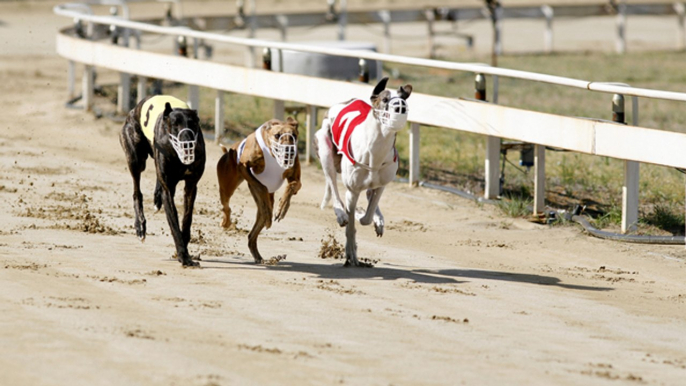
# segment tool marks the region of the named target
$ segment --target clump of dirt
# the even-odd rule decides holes
[[[387,229],[391,230],[395,230],[401,232],[426,232],[427,230],[426,226],[420,223],[407,220],[405,220],[398,222],[394,222],[388,225]]]
[[[343,259],[345,256],[345,250],[342,244],[337,241],[332,233],[328,233],[325,237],[321,242],[320,250],[318,256],[323,259]]]
[[[286,259],[287,255],[283,254],[285,255],[279,255],[272,257],[269,259],[264,261],[264,265],[271,266],[277,265],[279,262]]]
[[[436,320],[449,322],[454,323],[461,323],[465,324],[469,323],[469,319],[465,317],[462,321],[446,316],[442,316],[434,315],[430,318],[433,320]]]
[[[206,238],[204,233],[199,229],[197,231],[197,236],[192,236],[190,242],[196,244],[201,245],[205,245],[209,243],[207,238]]]
[[[100,220],[87,209],[83,213],[82,222],[74,229],[79,229],[84,232],[93,234],[97,233],[111,235],[116,235],[121,233],[106,225],[100,223]]]
[[[30,206],[25,207],[19,214],[20,216],[48,220],[78,220],[77,224],[69,223],[58,224],[56,223],[49,227],[56,229],[61,229],[78,230],[84,232],[93,234],[97,233],[111,235],[117,235],[121,232],[101,223],[96,213],[91,211],[88,204],[90,198],[85,195],[69,195],[61,193],[47,195],[45,199],[69,202],[69,205],[57,205],[34,208]],[[18,202],[19,205],[28,205],[21,198]],[[98,214],[102,214],[102,210],[97,210]]]
[[[239,344],[238,347],[240,349],[248,350],[256,352],[262,352],[274,354],[281,354],[282,352],[280,349],[276,348],[266,348],[260,345],[252,346],[245,344]]]

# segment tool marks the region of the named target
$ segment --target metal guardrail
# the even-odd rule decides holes
[[[626,219],[623,223],[623,230],[632,229],[637,218],[638,174],[638,162],[647,162],[676,167],[686,167],[686,161],[678,156],[686,145],[686,134],[660,132],[655,130],[539,113],[470,101],[437,97],[413,93],[413,109],[410,117],[411,149],[411,183],[417,183],[419,154],[419,123],[468,131],[487,135],[486,170],[498,162],[500,145],[494,147],[492,139],[513,138],[536,144],[536,184],[535,211],[540,212],[542,208],[544,172],[544,146],[554,146],[591,154],[605,155],[627,160],[623,209]],[[283,100],[289,98],[290,94],[273,89],[274,84],[291,89],[316,89],[322,85],[328,90],[335,89],[345,95],[358,95],[363,86],[340,82],[236,67],[209,62],[131,50],[123,47],[107,45],[62,34],[58,38],[58,52],[73,61],[85,63],[88,69],[84,74],[84,99],[92,98],[92,65],[102,66],[122,72],[122,83],[129,80],[128,73],[155,77],[160,63],[169,63],[161,78],[187,83],[197,91],[197,85],[218,89],[216,105],[216,123],[223,122],[222,100],[224,91],[241,92],[275,99],[275,116],[283,115]],[[54,7],[56,14],[91,24],[97,24],[138,31],[239,45],[247,47],[297,51],[372,60],[506,77],[541,82],[597,92],[667,100],[686,102],[686,93],[630,87],[623,84],[596,82],[494,67],[477,63],[457,63],[377,53],[368,51],[345,50],[314,46],[235,37],[177,27],[165,27],[108,16],[98,16],[73,10],[68,4]],[[304,92],[291,100],[308,104],[315,112],[308,115],[308,138],[316,125],[316,106],[328,106],[335,103],[332,98],[313,97],[311,92]],[[623,148],[616,140],[623,137],[645,145],[664,144],[660,154],[648,153],[645,149]],[[488,199],[489,185],[498,184],[497,176],[487,172],[486,182]],[[559,128],[564,131],[552,133],[537,129],[536,125]],[[127,57],[126,64],[117,63],[117,58]],[[230,81],[229,74],[240,80],[239,84]],[[195,69],[184,75],[183,67]],[[634,126],[638,111],[634,110]],[[158,63],[156,69],[149,63]]]

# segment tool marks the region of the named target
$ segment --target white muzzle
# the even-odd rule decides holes
[[[180,160],[183,164],[188,165],[192,164],[195,159],[195,150],[197,142],[197,136],[192,130],[188,128],[184,128],[179,132],[177,136],[170,134],[169,133],[170,141]],[[189,131],[194,140],[179,141],[179,138],[184,131]]]
[[[394,97],[389,102],[385,110],[375,110],[382,126],[383,126],[396,131],[403,129],[406,123],[409,109],[406,101],[399,97]]]
[[[280,167],[285,169],[289,169],[293,167],[297,156],[297,144],[296,139],[291,133],[281,134],[280,140],[286,139],[290,139],[293,144],[284,144],[280,142],[273,139],[271,141],[271,150],[273,155]]]

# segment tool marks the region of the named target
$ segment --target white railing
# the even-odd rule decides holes
[[[543,212],[544,159],[546,146],[625,160],[625,185],[623,189],[623,232],[634,228],[638,215],[638,162],[681,168],[686,168],[686,157],[682,156],[686,143],[686,134],[637,127],[637,103],[633,103],[633,126],[604,121],[569,117],[524,110],[466,99],[440,97],[416,92],[412,96],[410,117],[410,183],[418,183],[419,159],[419,125],[429,125],[487,135],[486,174],[486,196],[493,195],[492,187],[498,184],[497,166],[500,153],[499,138],[508,138],[536,144],[534,212]],[[316,126],[316,108],[330,106],[351,97],[367,98],[371,90],[367,85],[269,71],[137,50],[77,37],[64,31],[57,36],[57,52],[70,61],[84,64],[83,96],[86,109],[92,104],[93,66],[121,72],[125,82],[132,73],[139,76],[139,97],[143,98],[146,76],[189,84],[197,96],[197,86],[217,90],[215,114],[216,128],[223,127],[223,105],[224,91],[268,98],[275,100],[275,117],[283,118],[283,101],[299,102],[308,105],[306,158],[310,161],[312,136]],[[64,5],[55,7],[55,13],[85,22],[139,31],[276,50],[287,50],[366,59],[535,81],[604,93],[650,98],[686,102],[686,94],[632,87],[626,85],[596,82],[500,68],[474,63],[456,63],[384,54],[367,51],[346,50],[234,37],[176,27],[165,27],[105,16],[98,16],[76,11]],[[198,109],[196,96],[190,105]]]

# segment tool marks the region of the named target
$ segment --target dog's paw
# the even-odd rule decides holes
[[[384,232],[384,222],[382,221],[374,221],[374,226],[377,237],[382,237]]]
[[[139,239],[141,243],[144,243],[146,238],[146,236],[144,235],[142,236],[140,236]]]
[[[342,227],[346,226],[348,224],[349,218],[347,212],[339,208],[334,208],[334,211],[336,215],[338,224]]]
[[[197,262],[191,260],[187,263],[182,263],[182,267],[185,268],[201,268],[200,264]]]

